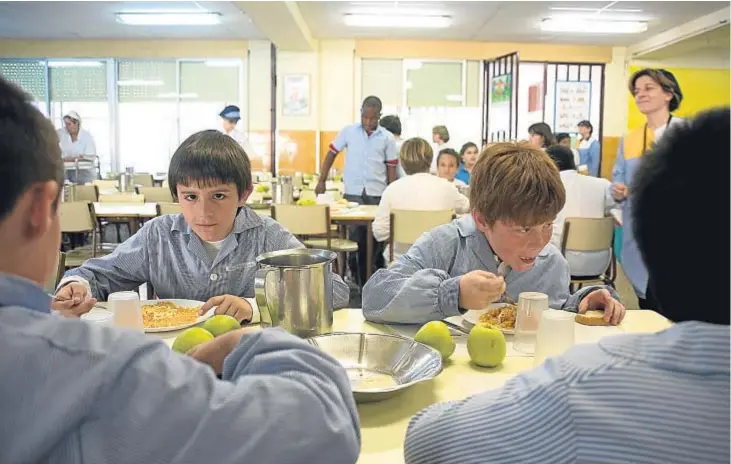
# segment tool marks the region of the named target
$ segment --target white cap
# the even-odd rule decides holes
[[[79,115],[76,111],[68,111],[64,116],[64,118],[68,117],[73,119],[79,122],[80,124],[81,120],[81,119]]]

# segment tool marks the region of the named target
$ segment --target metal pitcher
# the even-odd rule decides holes
[[[309,249],[293,249],[272,252],[260,255],[255,259],[260,267],[255,276],[255,293],[263,327],[280,327],[290,333],[305,338],[332,332],[333,320],[333,287],[331,275],[332,262],[337,258],[336,253],[327,250]]]
[[[288,176],[282,176],[277,178],[276,194],[273,198],[276,204],[293,204],[293,185],[292,178]]]

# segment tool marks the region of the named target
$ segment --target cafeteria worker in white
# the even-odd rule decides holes
[[[234,105],[227,105],[219,114],[222,121],[222,132],[232,138],[240,144],[248,156],[250,160],[256,156],[256,153],[246,136],[235,128],[241,118],[239,107]]]
[[[82,123],[81,118],[76,111],[69,111],[64,115],[63,120],[64,126],[57,130],[57,134],[62,153],[66,172],[66,177],[72,182],[84,184],[93,180],[95,176],[93,163],[89,162],[79,164],[78,179],[75,162],[79,159],[88,156],[96,156],[97,153],[94,139],[90,132],[82,128]]]

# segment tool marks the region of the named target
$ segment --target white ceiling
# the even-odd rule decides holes
[[[0,2],[0,38],[13,39],[146,39],[164,38],[177,39],[265,39],[245,14],[231,2],[195,2],[191,1],[159,2],[102,2],[98,1],[82,2],[67,2],[22,1],[18,2]],[[117,23],[115,13],[124,12],[148,11],[151,10],[178,11],[205,11],[221,13],[221,24],[216,26],[175,27],[147,26],[133,26]]]
[[[527,2],[519,1],[501,2],[479,1],[400,1],[396,2],[350,1],[305,2],[299,1],[298,5],[315,38],[396,38],[522,42],[576,43],[619,46],[632,44],[699,17],[728,7],[729,2],[675,1],[614,2],[570,1]],[[576,12],[552,11],[552,7],[594,8],[600,9],[608,6],[612,9],[640,9],[641,13],[625,13],[606,11],[600,14],[607,17],[643,20],[648,21],[648,30],[641,34],[619,34],[615,35],[542,33],[539,28],[540,22],[547,17],[560,14],[576,14]],[[343,24],[343,15],[349,13],[366,12],[370,9],[393,7],[395,3],[400,8],[452,16],[453,24],[451,28],[426,30],[406,29],[351,28]]]

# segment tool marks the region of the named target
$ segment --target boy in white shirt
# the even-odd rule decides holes
[[[577,172],[573,155],[569,148],[561,145],[554,145],[546,148],[547,154],[552,158],[559,168],[561,178],[566,194],[566,201],[564,206],[557,216],[554,222],[551,242],[560,249],[564,225],[566,217],[603,218],[615,204],[610,193],[610,182],[606,179],[582,175]],[[610,261],[610,249],[605,251],[591,252],[566,251],[566,258],[569,264],[571,275],[583,277],[601,275],[608,268]]]
[[[390,229],[390,214],[393,209],[426,211],[453,210],[458,213],[464,213],[469,211],[469,200],[457,190],[455,186],[445,179],[431,175],[429,171],[433,157],[433,150],[426,140],[419,138],[413,138],[404,142],[401,149],[400,159],[407,176],[396,181],[389,185],[384,191],[379,204],[373,224],[373,236],[380,242],[388,240]],[[394,246],[394,258],[409,250],[410,244],[396,244]]]

